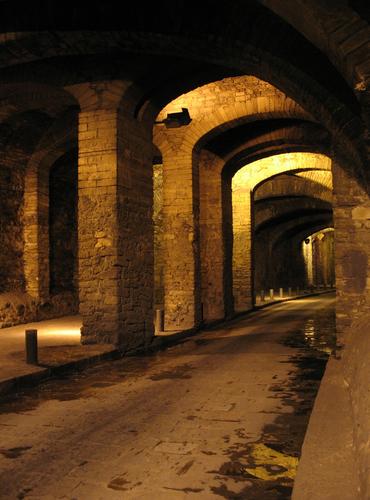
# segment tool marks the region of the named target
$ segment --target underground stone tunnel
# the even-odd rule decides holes
[[[80,4],[35,1],[23,4],[6,0],[0,3],[0,251],[0,326],[5,329],[38,321],[67,318],[64,330],[81,327],[79,353],[99,353],[118,349],[122,355],[151,347],[162,337],[209,328],[254,310],[273,298],[285,298],[335,287],[337,344],[328,364],[307,433],[294,491],[295,498],[329,498],[338,475],[328,457],[340,456],[342,443],[320,433],[320,423],[331,419],[347,429],[356,476],[349,481],[358,498],[369,498],[369,366],[370,338],[367,331],[370,311],[369,251],[370,246],[369,155],[369,10],[364,1],[254,1],[246,2],[164,2],[146,7],[140,1],[125,7],[125,16],[119,15],[115,2],[91,3],[87,9]],[[321,453],[327,469],[314,459],[315,442],[328,439]],[[335,392],[339,387],[343,392],[342,408],[335,408]],[[332,480],[311,481],[312,475],[322,479],[330,468]],[[332,404],[319,403],[334,397]]]

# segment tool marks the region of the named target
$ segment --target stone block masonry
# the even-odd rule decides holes
[[[98,105],[92,105],[90,100],[85,97],[85,107],[87,111],[82,110],[79,119],[79,170],[78,175],[79,187],[79,224],[79,287],[80,309],[83,318],[82,343],[113,343],[126,350],[148,343],[153,332],[153,244],[151,139],[149,129],[121,110],[116,84],[112,83],[112,87],[103,84],[101,91],[106,94]],[[80,94],[95,96],[90,87],[87,93]]]
[[[201,300],[203,307],[203,320],[207,322],[221,319],[225,316],[224,297],[224,265],[225,257],[223,237],[222,194],[222,180],[221,173],[224,165],[224,161],[216,155],[206,150],[202,150],[199,159],[199,167],[200,211],[200,246],[201,268]]]

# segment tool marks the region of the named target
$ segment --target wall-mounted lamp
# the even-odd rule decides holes
[[[167,114],[167,118],[161,121],[158,121],[154,123],[156,124],[163,124],[168,128],[177,128],[188,125],[191,121],[191,120],[188,109],[183,107],[181,112],[171,113]]]

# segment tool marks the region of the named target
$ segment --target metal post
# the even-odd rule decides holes
[[[274,289],[270,288],[272,289],[269,290],[270,300],[272,300],[274,299]]]
[[[299,295],[300,291],[299,286],[297,286],[296,289],[296,295]]]
[[[260,298],[261,302],[264,302],[265,300],[265,291],[263,290],[261,290],[260,294]]]
[[[284,294],[283,293],[283,288],[280,287],[279,290],[279,297],[282,298],[283,298]]]
[[[290,287],[288,287],[288,296],[292,296],[292,288]]]
[[[38,364],[38,355],[37,334],[37,330],[35,329],[31,329],[29,330],[25,330],[25,340],[26,356],[26,360],[27,364]]]
[[[163,332],[164,330],[164,310],[162,309],[156,309],[155,322],[155,331],[156,333]]]

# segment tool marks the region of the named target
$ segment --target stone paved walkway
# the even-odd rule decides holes
[[[78,316],[69,316],[56,319],[20,325],[8,328],[0,329],[0,384],[10,379],[36,373],[42,372],[46,368],[62,364],[88,356],[92,356],[112,349],[112,346],[82,346],[80,343],[80,336],[81,318]],[[25,329],[38,329],[39,358],[39,366],[28,365],[25,361]]]
[[[0,500],[51,500],[202,499],[233,498],[271,500],[289,497],[306,426],[326,360],[326,353],[314,350],[312,343],[322,346],[325,339],[321,329],[332,334],[334,314],[334,296],[327,295],[288,302],[263,309],[220,328],[200,333],[162,352],[103,363],[64,379],[49,381],[14,398],[7,398],[0,407]]]

